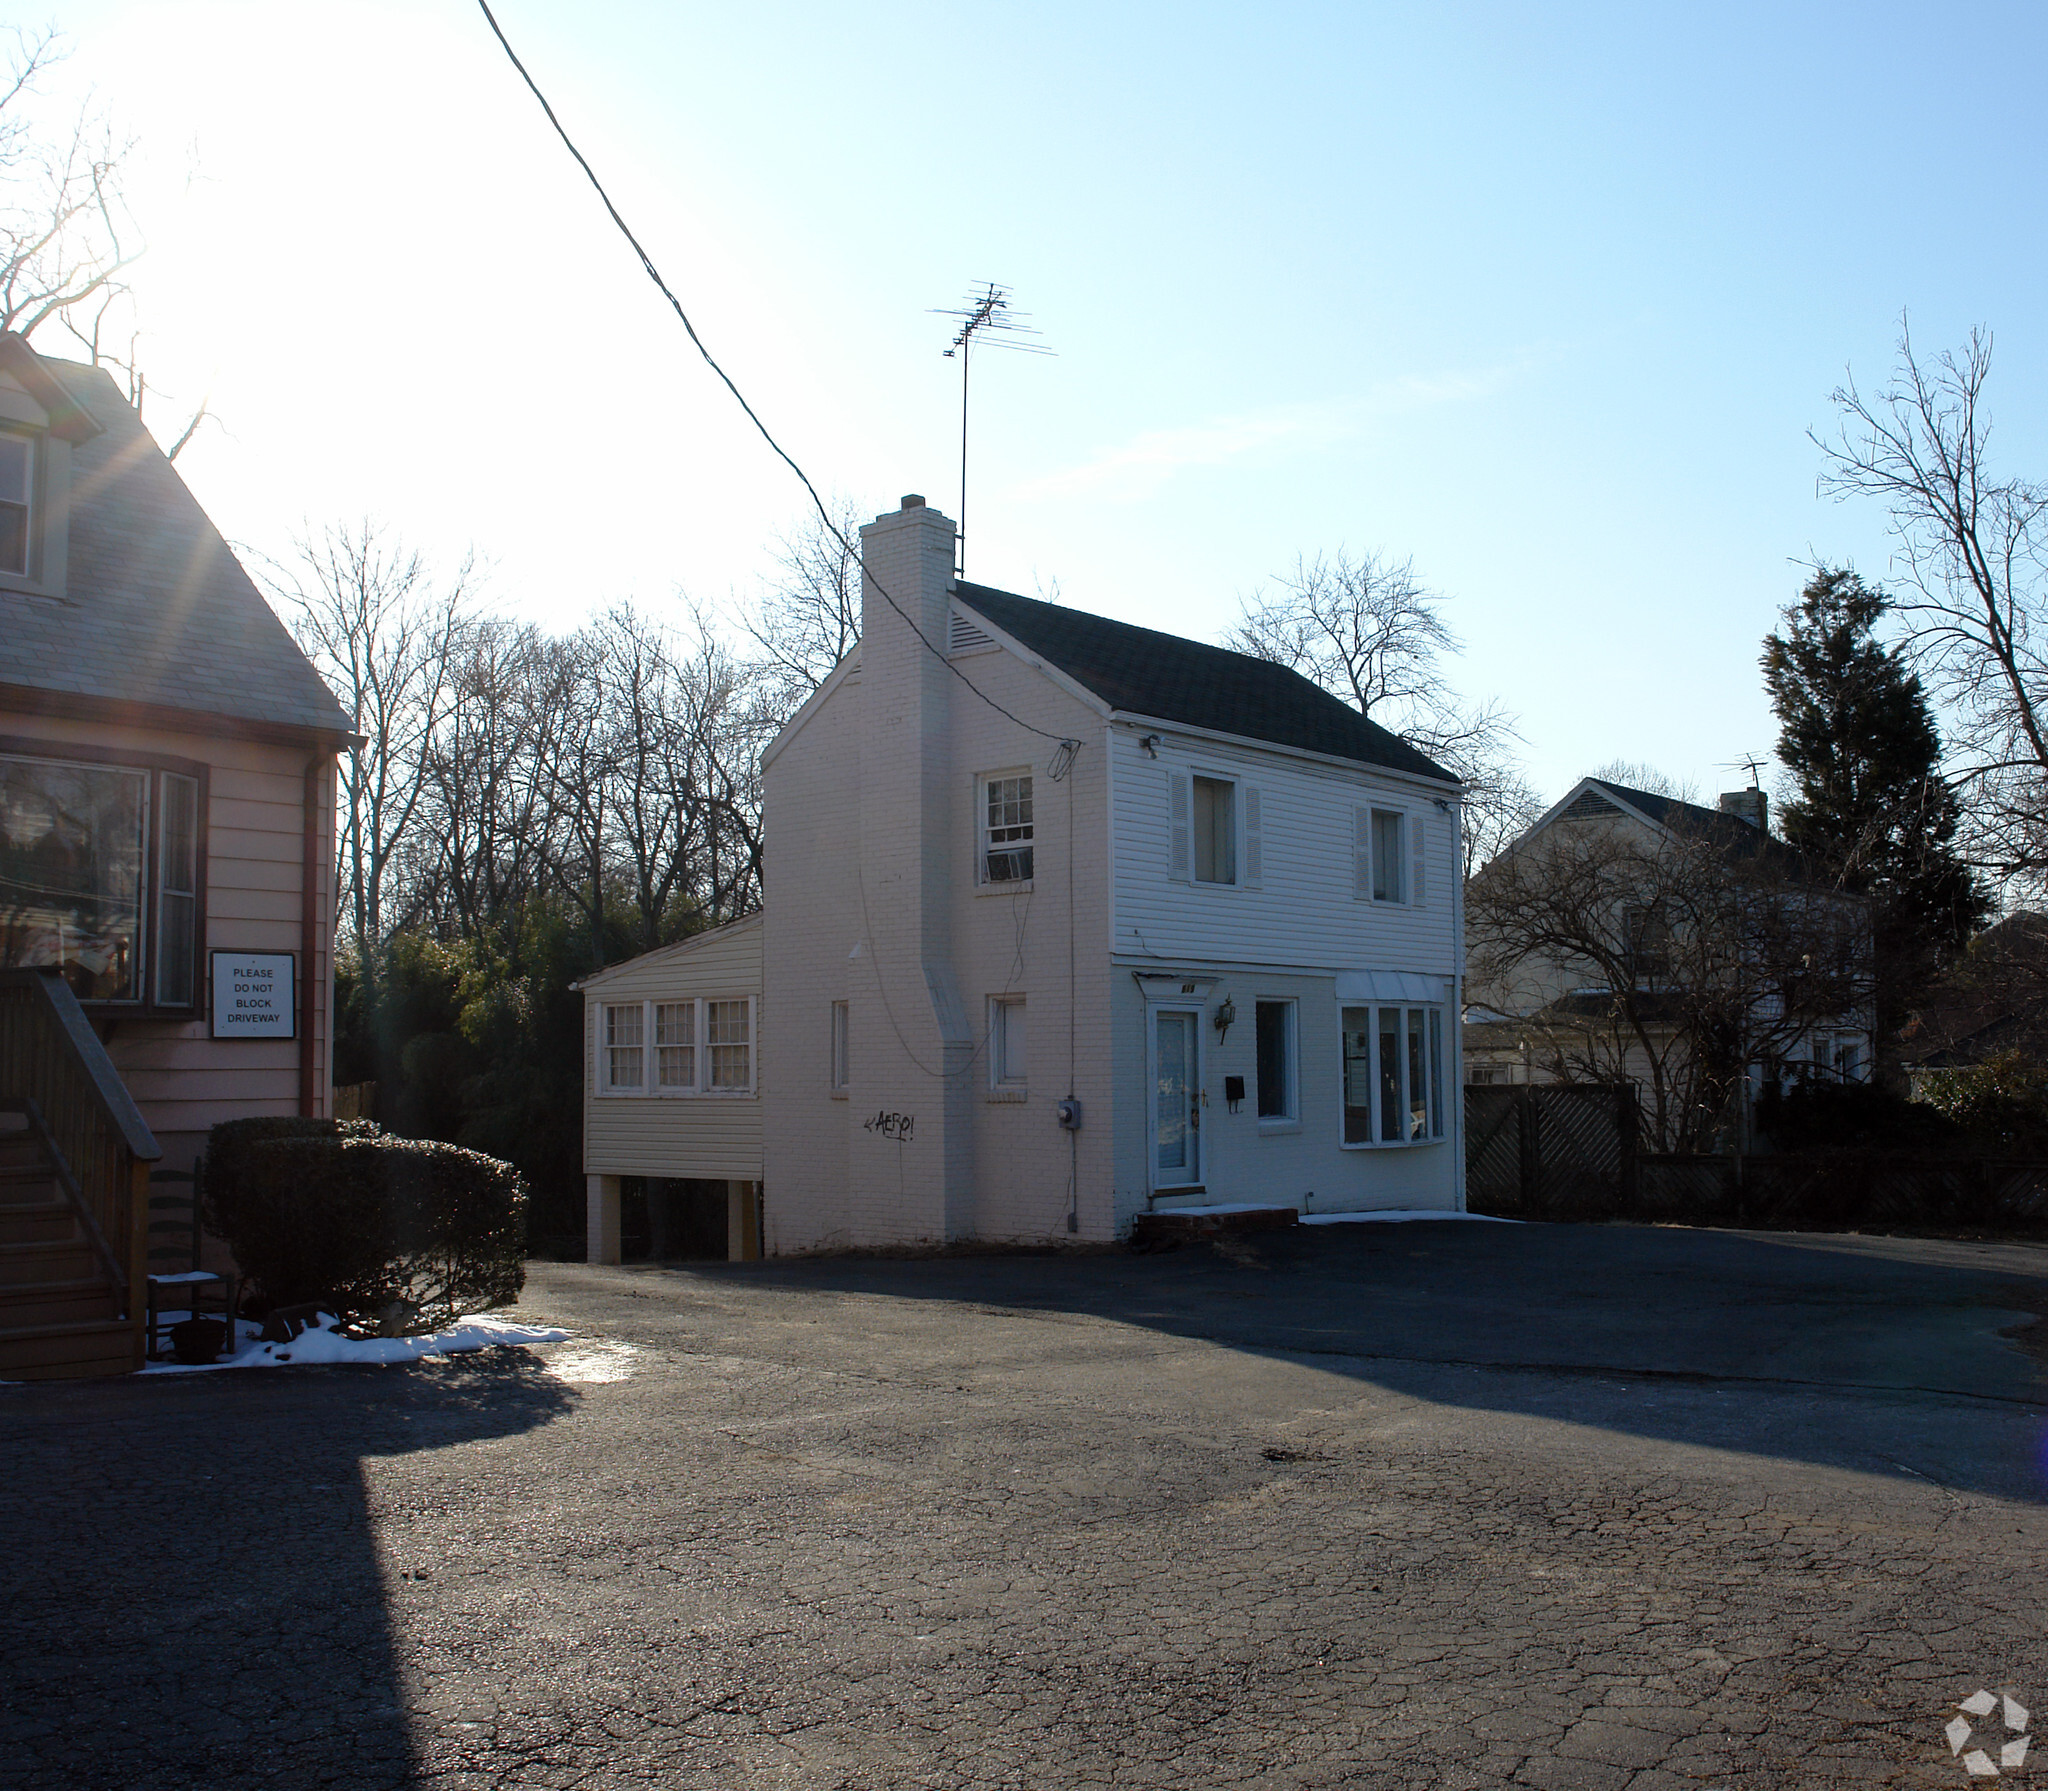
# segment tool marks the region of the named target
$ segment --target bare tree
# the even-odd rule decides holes
[[[2048,868],[2048,659],[2043,656],[2043,629],[2048,620],[2048,486],[1995,474],[1989,456],[1991,425],[1983,400],[1991,365],[1992,338],[1980,328],[1963,347],[1922,364],[1902,321],[1897,363],[1889,383],[1867,398],[1851,380],[1831,394],[1839,419],[1834,439],[1813,438],[1827,458],[1819,488],[1835,497],[1872,496],[1885,503],[1896,548],[1893,613],[1905,623],[1912,659],[1948,709],[1950,745],[1959,762],[1952,780],[1964,798],[1974,854],[1996,872],[2039,882]]]
[[[801,705],[859,641],[862,603],[858,507],[844,500],[836,508],[837,537],[816,518],[778,543],[775,569],[751,607],[736,603],[739,623],[758,650],[761,674],[785,717]]]
[[[429,762],[451,704],[458,646],[471,624],[472,562],[466,559],[448,582],[435,579],[421,557],[367,522],[300,537],[294,563],[267,567],[267,583],[289,618],[296,639],[348,710],[365,744],[342,762],[337,837],[341,906],[367,976],[373,974],[376,950],[407,912],[391,913],[388,898],[412,877],[412,860],[432,855],[419,833],[433,791]]]
[[[48,325],[61,324],[92,364],[118,376],[139,415],[144,409],[149,387],[138,353],[139,332],[128,274],[146,246],[125,194],[125,172],[135,141],[118,134],[108,114],[88,98],[74,115],[53,124],[41,114],[39,85],[66,54],[56,32],[29,33],[15,27],[0,84],[0,327],[29,338]],[[210,415],[204,399],[170,441],[168,458],[176,459]]]
[[[1242,602],[1239,622],[1224,641],[1230,649],[1291,668],[1412,743],[1465,782],[1463,835],[1467,875],[1507,845],[1540,812],[1541,804],[1522,772],[1509,744],[1519,738],[1515,718],[1498,699],[1472,704],[1458,698],[1442,665],[1462,644],[1440,614],[1441,599],[1417,579],[1411,562],[1370,553],[1355,558],[1340,548],[1335,557],[1299,558],[1293,573]]]
[[[88,103],[67,127],[50,134],[34,114],[39,82],[65,54],[54,30],[31,34],[15,29],[6,75],[0,78],[0,236],[0,327],[28,337],[50,320],[99,297],[127,291],[122,277],[141,252],[140,239],[122,189],[123,163],[133,143],[116,137],[108,120]]]
[[[1536,1056],[1553,1079],[1568,1082],[1634,1082],[1643,1093],[1649,1134],[1663,1150],[1714,1149],[1740,1117],[1740,1092],[1751,1065],[1780,1058],[1815,1027],[1870,1024],[1871,982],[1867,908],[1855,898],[1806,882],[1789,852],[1760,837],[1735,848],[1717,827],[1677,828],[1655,835],[1608,820],[1562,822],[1495,858],[1470,883],[1466,907],[1474,996],[1500,1012],[1518,1013]]]

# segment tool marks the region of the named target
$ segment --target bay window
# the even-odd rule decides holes
[[[146,766],[0,753],[0,966],[57,968],[80,1000],[189,1011],[199,1002],[197,959],[202,934],[203,792],[196,766],[190,773]]]
[[[1346,1146],[1422,1144],[1445,1137],[1443,1073],[1443,1009],[1438,1006],[1388,1005],[1346,1006],[1341,1010],[1343,1141]]]

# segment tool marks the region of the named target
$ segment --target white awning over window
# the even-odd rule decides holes
[[[1449,997],[1449,979],[1404,972],[1361,970],[1338,972],[1335,979],[1335,996],[1341,1002],[1379,1002],[1425,1004],[1441,1004]]]

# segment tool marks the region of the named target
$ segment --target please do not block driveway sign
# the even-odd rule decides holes
[[[210,952],[212,1038],[291,1039],[296,1037],[295,952],[277,952],[217,950]]]

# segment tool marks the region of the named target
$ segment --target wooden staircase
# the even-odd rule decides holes
[[[54,975],[0,970],[0,1381],[125,1374],[143,1366],[148,1171],[161,1153],[71,990]]]
[[[0,1130],[0,1381],[128,1373],[135,1365],[133,1327],[122,1312],[123,1296],[99,1259],[78,1212],[66,1197],[41,1139],[25,1124],[14,1130]]]

